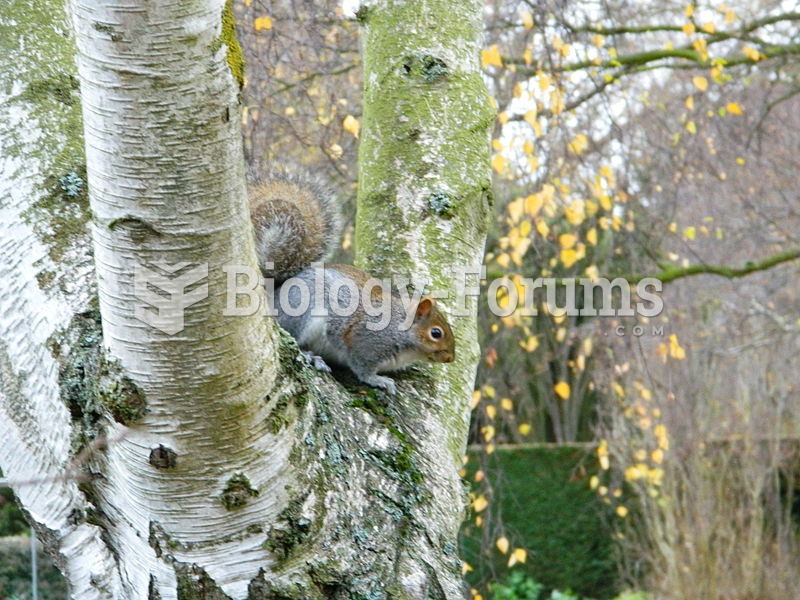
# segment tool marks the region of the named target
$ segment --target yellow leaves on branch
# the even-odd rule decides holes
[[[479,513],[486,509],[489,503],[485,496],[481,495],[475,497],[472,503],[472,508],[474,512]]]
[[[267,30],[271,30],[273,26],[273,19],[269,16],[262,16],[254,19],[254,28],[256,31]]]
[[[526,550],[522,548],[515,548],[510,557],[509,556],[508,567],[512,567],[518,563],[525,563],[527,556]]]
[[[607,440],[601,439],[598,445],[597,451],[598,460],[601,470],[607,470],[610,468],[610,464],[608,444]]]
[[[702,92],[705,92],[708,88],[708,81],[705,77],[701,76],[695,76],[692,80],[695,87]]]
[[[481,64],[484,68],[492,66],[498,67],[502,67],[503,65],[502,59],[497,45],[494,44],[487,49],[482,51],[481,56]]]
[[[492,159],[491,164],[494,171],[498,173],[498,175],[502,175],[505,173],[507,166],[507,159],[501,154],[495,154]]]
[[[684,348],[679,344],[677,335],[671,333],[668,344],[663,343],[659,345],[657,352],[662,357],[665,362],[668,356],[669,357],[676,360],[682,360],[686,358],[686,353]]]
[[[742,50],[743,54],[750,60],[754,62],[757,62],[765,58],[765,55],[750,46],[744,46]]]
[[[509,549],[510,544],[508,540],[505,536],[501,536],[496,540],[495,544],[498,550],[503,554],[507,554]]]
[[[727,112],[734,115],[743,115],[743,110],[739,104],[735,102],[728,102],[725,107]]]
[[[534,21],[532,13],[526,10],[522,15],[522,22],[525,29],[528,30],[532,29],[534,25]]]
[[[588,137],[582,133],[578,133],[575,137],[568,145],[569,152],[575,155],[579,155],[583,153],[588,147]]]
[[[347,115],[343,121],[342,125],[344,129],[356,138],[360,137],[359,136],[360,124],[358,120],[351,115]]]

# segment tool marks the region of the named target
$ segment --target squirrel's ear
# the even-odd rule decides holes
[[[430,297],[422,298],[417,306],[416,313],[416,319],[426,318],[431,312],[435,306],[435,300]]]

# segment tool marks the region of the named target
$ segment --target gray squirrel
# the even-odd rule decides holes
[[[419,361],[446,363],[454,360],[455,340],[450,326],[432,298],[416,296],[416,307],[395,288],[390,294],[369,285],[375,282],[369,274],[353,266],[318,263],[338,244],[340,231],[338,212],[333,194],[307,174],[282,170],[263,177],[251,177],[249,188],[251,218],[254,226],[258,261],[264,277],[273,279],[275,284],[274,304],[279,324],[293,336],[318,370],[329,371],[328,363],[344,366],[350,369],[360,381],[395,395],[396,387],[392,379],[377,373],[398,370]],[[299,312],[305,289],[307,310]],[[406,305],[413,313],[407,316]],[[363,298],[365,286],[369,294]],[[324,310],[313,311],[313,306]]]

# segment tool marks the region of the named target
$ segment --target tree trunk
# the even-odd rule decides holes
[[[74,26],[86,151],[85,167],[79,153],[69,37],[40,25],[58,21],[56,8],[45,3],[35,29],[42,51],[13,73],[12,48],[1,57],[4,76],[15,82],[16,106],[3,104],[3,173],[15,173],[0,183],[13,200],[0,208],[15,225],[0,241],[0,307],[0,466],[69,582],[75,598],[460,598],[462,594],[455,539],[464,503],[456,473],[466,437],[469,392],[476,359],[474,316],[457,321],[459,364],[416,377],[398,401],[361,388],[351,396],[328,375],[319,375],[299,361],[296,345],[280,337],[276,324],[258,314],[227,316],[227,266],[256,266],[243,177],[238,98],[241,66],[228,6],[217,0],[192,3],[72,0],[70,17]],[[407,256],[425,265],[434,283],[452,289],[444,274],[452,261],[478,262],[488,178],[487,118],[470,119],[467,154],[443,158],[428,144],[421,169],[470,156],[469,168],[431,181],[433,193],[447,192],[456,205],[422,225],[427,233],[452,234],[467,242],[447,257],[444,242],[417,244]],[[463,32],[430,32],[448,52],[446,80],[429,82],[442,97],[440,111],[456,110],[449,81],[471,80],[474,101],[484,102],[477,65],[480,4],[474,3]],[[86,179],[90,193],[98,310],[91,304],[93,282],[73,233],[84,234]],[[424,114],[410,112],[425,134],[445,148],[462,117],[427,128]],[[366,49],[379,16],[401,10],[389,5],[369,8]],[[430,203],[423,188],[397,188],[404,182],[389,177],[388,182],[419,203]],[[17,94],[16,89],[52,91],[60,105]],[[27,140],[20,132],[26,120],[41,132]],[[24,44],[21,25],[2,40]],[[73,220],[64,225],[63,204],[70,202]],[[25,211],[34,218],[39,237],[21,216]]]

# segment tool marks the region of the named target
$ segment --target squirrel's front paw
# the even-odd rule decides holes
[[[324,372],[331,372],[331,368],[327,364],[322,357],[316,355],[309,351],[305,351],[304,355],[309,362],[316,370]]]
[[[377,375],[372,375],[367,377],[362,378],[362,381],[373,387],[384,389],[391,395],[396,395],[397,389],[394,381],[390,378]]]

